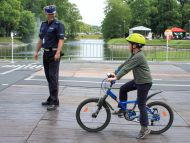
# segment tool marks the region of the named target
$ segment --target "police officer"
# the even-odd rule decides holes
[[[38,57],[38,53],[42,47],[44,51],[43,54],[43,64],[46,78],[48,82],[50,96],[48,97],[47,101],[43,102],[42,101],[42,106],[47,106],[47,110],[52,111],[52,110],[56,110],[59,105],[58,92],[58,84],[59,68],[61,53],[62,48],[64,41],[64,25],[55,19],[56,10],[56,6],[52,5],[44,7],[44,10],[47,16],[47,21],[43,22],[42,23],[40,29],[39,38],[36,49],[34,55],[34,57],[37,61]]]

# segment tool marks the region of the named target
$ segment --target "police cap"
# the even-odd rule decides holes
[[[56,6],[54,5],[51,5],[44,7],[44,11],[48,14],[52,14],[56,13]]]

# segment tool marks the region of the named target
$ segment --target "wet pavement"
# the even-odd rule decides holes
[[[20,79],[13,82],[1,90],[0,91],[0,143],[122,143],[126,142],[131,143],[135,142],[146,143],[189,143],[190,141],[190,91],[189,84],[190,86],[190,76],[188,66],[190,66],[188,63],[183,64],[169,63],[164,64],[156,63],[150,63],[153,78],[157,84],[150,92],[154,92],[160,89],[164,89],[164,92],[159,95],[154,97],[152,101],[156,100],[163,101],[170,105],[174,112],[174,122],[171,128],[165,133],[158,135],[151,135],[142,140],[138,140],[135,138],[140,128],[138,124],[131,123],[122,118],[118,118],[114,116],[111,117],[111,121],[107,128],[100,132],[96,133],[89,133],[80,128],[76,121],[75,114],[77,107],[81,101],[90,97],[100,97],[100,90],[98,87],[99,83],[105,76],[107,72],[112,72],[120,63],[84,63],[86,62],[76,63],[65,62],[61,64],[60,71],[60,88],[59,92],[60,106],[57,111],[48,112],[45,107],[41,107],[41,102],[46,100],[48,93],[48,88],[44,76],[43,69],[39,70],[35,70],[30,73],[26,72],[26,76],[23,75]],[[129,73],[121,82],[132,79],[132,73]],[[135,98],[136,92],[131,92],[129,98]],[[15,72],[22,72],[27,69],[20,69]],[[7,81],[2,77],[5,75],[0,75],[1,80]],[[116,108],[116,103],[110,103]],[[117,94],[119,89],[114,89]]]

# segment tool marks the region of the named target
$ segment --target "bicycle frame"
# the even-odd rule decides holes
[[[112,81],[110,87],[106,90],[106,94],[102,99],[104,102],[105,100],[108,96],[109,96],[118,103],[118,104],[122,109],[122,110],[127,112],[129,113],[127,108],[127,105],[130,104],[134,104],[133,108],[131,109],[134,110],[135,108],[137,104],[138,106],[138,101],[136,100],[129,100],[125,102],[123,102],[119,101],[117,97],[112,91],[112,85],[115,84],[115,81]],[[159,92],[154,93],[148,96],[147,99],[148,100],[154,96],[162,92],[163,91],[159,91]],[[154,111],[151,111],[147,106],[146,108],[147,112],[152,115],[154,115]],[[153,116],[151,119],[155,118],[153,119],[155,120],[160,120],[160,118],[156,116]],[[106,102],[107,105],[113,110],[114,110],[110,104]],[[129,118],[130,116],[134,116],[129,114]],[[137,118],[137,117],[138,116],[134,117]]]
[[[125,102],[120,102],[117,97],[111,90],[111,88],[109,88],[106,92],[106,94],[116,101],[122,109],[122,110],[127,111],[127,105],[130,104],[134,104],[135,107],[138,103],[137,100],[129,100]]]

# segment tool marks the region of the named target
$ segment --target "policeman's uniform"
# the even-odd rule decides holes
[[[55,61],[54,58],[55,53],[56,55],[56,51],[58,46],[58,42],[60,39],[64,39],[64,25],[55,19],[49,23],[47,22],[49,21],[42,22],[40,29],[40,31],[39,36],[42,41],[42,46],[44,50],[43,57],[43,62],[45,74],[46,78],[48,82],[50,96],[48,98],[46,102],[50,105],[52,104],[55,105],[59,105],[58,92],[58,84],[59,68],[60,60]],[[44,8],[45,12],[49,14],[51,13],[55,13],[56,11],[55,7],[53,6],[49,6]]]

